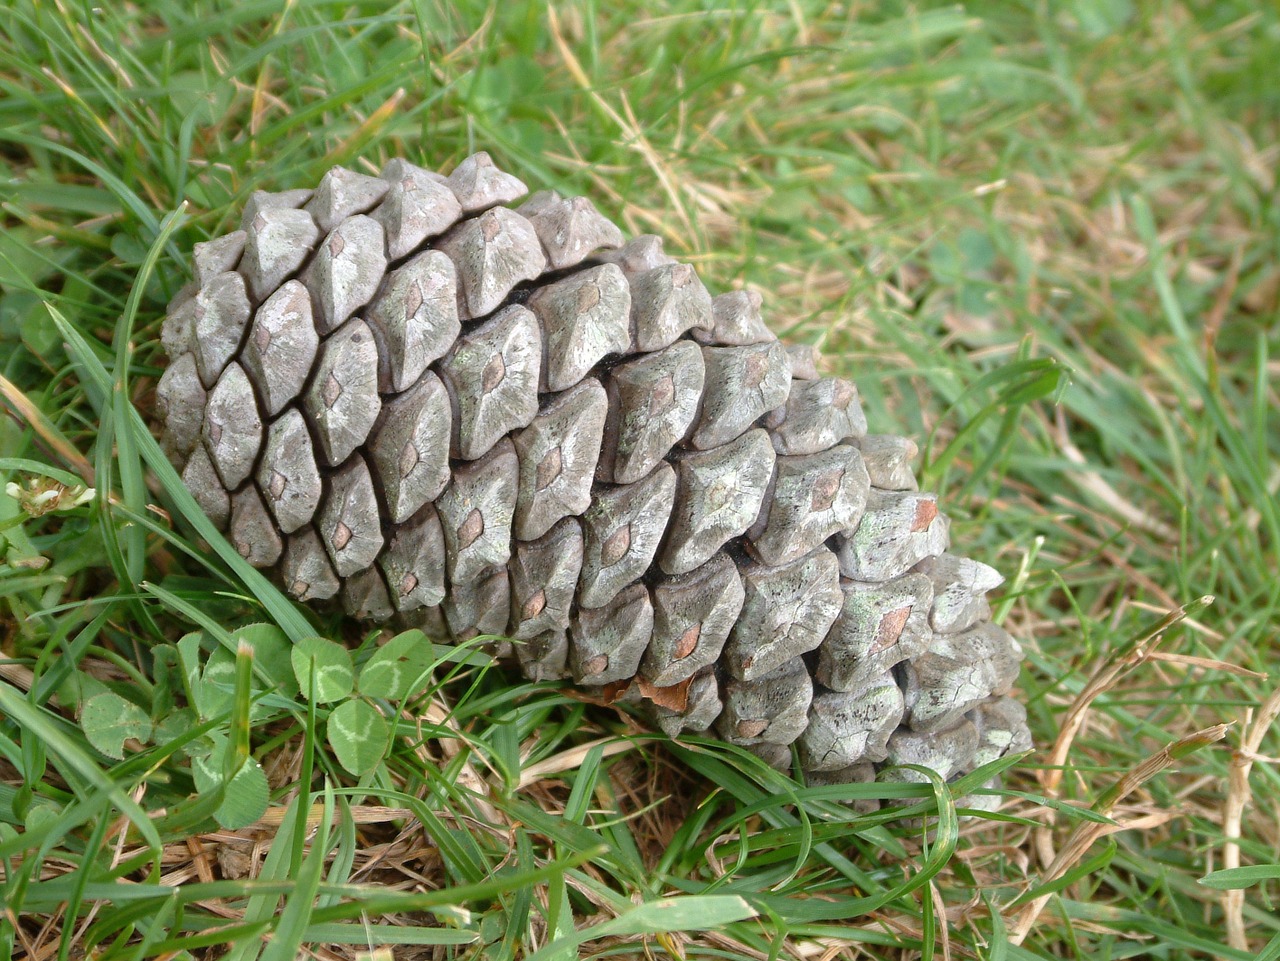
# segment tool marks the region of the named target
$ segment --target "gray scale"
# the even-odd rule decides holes
[[[558,391],[570,388],[580,382],[602,358],[610,354],[622,353],[628,348],[631,338],[630,318],[631,294],[625,277],[616,265],[607,264],[578,271],[562,279],[539,288],[530,295],[526,305],[538,318],[544,338],[542,386],[545,390]]]
[[[291,407],[269,425],[266,436],[265,453],[259,464],[256,479],[266,505],[282,532],[288,534],[309,523],[317,510],[323,490],[321,476],[315,459],[311,438],[302,415]]]
[[[519,477],[515,518],[515,535],[523,540],[532,540],[542,536],[563,517],[580,515],[590,506],[592,484],[598,460],[608,407],[606,392],[597,380],[588,378],[574,388],[554,397],[528,426],[514,435],[513,439],[519,459]]]
[[[379,416],[370,433],[368,448],[371,466],[391,523],[396,524],[403,522],[443,491],[451,476],[448,459],[451,436],[452,413],[450,400],[443,384],[435,374],[427,372],[411,388],[384,401]]]
[[[887,671],[854,690],[841,692],[824,690],[816,693],[810,706],[808,723],[798,742],[802,764],[806,770],[841,770],[863,760],[878,762],[886,759],[889,739],[903,718],[903,693]]]
[[[584,556],[579,588],[579,604],[585,608],[597,608],[609,603],[622,588],[641,577],[649,567],[664,533],[671,510],[675,486],[673,470],[664,461],[647,477],[631,484],[600,489],[583,518]]]
[[[576,683],[597,686],[630,679],[634,676],[650,639],[654,620],[653,609],[648,590],[643,584],[635,583],[615,594],[605,605],[592,609],[579,608],[571,623],[569,667]]]
[[[240,229],[246,232],[246,244],[248,228],[260,213],[268,210],[283,209],[295,209],[300,207],[312,197],[314,191],[310,189],[295,189],[286,191],[270,192],[256,189],[246,203],[242,213]]]
[[[202,441],[226,490],[238,489],[252,470],[262,444],[263,427],[250,381],[240,366],[233,362],[227,366],[209,394],[202,426]]]
[[[918,453],[918,446],[910,438],[888,435],[866,435],[856,442],[861,452],[873,486],[884,490],[913,491],[918,488],[913,466]]]
[[[1006,694],[1017,680],[1022,652],[1016,641],[1000,627],[987,622],[961,634],[938,635],[928,651],[903,664],[900,670],[904,688],[908,723],[914,731],[934,732],[948,727],[987,697]]]
[[[724,709],[717,723],[717,733],[729,743],[745,745],[764,743],[788,745],[801,735],[808,723],[808,714],[813,695],[813,685],[802,659],[796,657],[751,680],[730,679],[724,685]]]
[[[206,450],[201,444],[194,448],[182,472],[182,480],[197,503],[218,530],[226,530],[230,515],[230,499]]]
[[[481,456],[509,432],[527,426],[538,413],[538,389],[541,355],[541,346],[536,317],[521,305],[510,305],[469,333],[461,337],[439,366],[440,375],[448,388],[454,405],[454,449],[461,458],[471,460]]]
[[[281,283],[301,268],[322,235],[321,231],[307,211],[286,207],[266,207],[257,211],[252,219],[245,222],[246,242],[242,257],[237,269],[243,277],[254,301],[260,302],[279,287]]]
[[[511,636],[518,639],[530,639],[547,632],[564,631],[569,625],[583,559],[583,537],[578,521],[566,517],[538,540],[517,542],[510,566],[512,594],[512,623]]]
[[[990,617],[991,609],[985,595],[1003,584],[1003,577],[991,567],[971,559],[945,553],[920,561],[916,569],[933,583],[933,600],[929,615],[930,626],[940,635],[963,631]]]
[[[344,610],[350,615],[360,620],[386,621],[395,612],[385,583],[376,567],[370,567],[345,579],[341,592],[341,599]]]
[[[692,332],[693,338],[703,344],[723,346],[741,346],[769,343],[777,339],[764,323],[761,314],[762,297],[758,292],[753,290],[737,290],[721,294],[712,299],[712,325],[708,328],[695,328]]]
[[[706,374],[703,404],[690,443],[697,449],[710,449],[734,440],[765,414],[785,403],[792,383],[789,357],[780,344],[775,342],[739,347],[706,347],[702,348]]]
[[[303,284],[295,279],[285,283],[261,304],[255,313],[241,355],[240,362],[257,388],[268,416],[274,416],[300,394],[314,366],[319,346],[319,337],[313,320],[311,296]]]
[[[755,428],[729,444],[711,450],[675,457],[676,495],[668,534],[659,557],[660,567],[668,574],[681,574],[694,569],[709,559],[729,540],[740,535],[753,525],[759,515],[774,472],[775,455],[767,431]]]
[[[218,275],[224,272],[234,270],[241,258],[247,238],[246,231],[237,230],[208,241],[194,244],[192,252],[192,272],[197,286],[202,288],[206,286]]]
[[[823,548],[786,566],[775,568],[749,564],[741,569],[745,594],[742,612],[725,647],[724,668],[737,679],[750,681],[759,678],[820,645],[838,614],[843,601],[837,560],[831,552]]]
[[[454,590],[473,583],[491,566],[506,564],[511,552],[511,531],[515,505],[518,467],[515,451],[510,441],[504,439],[482,458],[462,465],[454,471],[452,480],[436,501],[445,539],[449,581]]]
[[[696,415],[704,383],[701,351],[691,341],[680,341],[662,350],[619,365],[608,372],[605,383],[609,396],[609,412],[597,477],[615,483],[629,483],[646,475],[670,453],[672,447],[686,435]]]
[[[531,681],[561,680],[568,677],[568,660],[569,644],[567,631],[563,629],[545,632],[515,644],[515,653],[523,675]]]
[[[785,349],[791,363],[792,379],[800,381],[815,381],[821,379],[818,367],[819,359],[818,349],[812,344],[785,344]]]
[[[722,712],[723,704],[720,694],[720,687],[713,670],[709,669],[684,681],[687,686],[685,691],[686,703],[684,710],[676,710],[656,704],[649,708],[656,724],[668,736],[674,738],[685,732],[701,733],[709,729]]]
[[[527,219],[532,223],[537,216],[553,209],[564,201],[564,197],[557,191],[549,189],[538,191],[529,197],[515,209],[519,214]]]
[[[342,221],[332,229],[319,245],[301,277],[316,305],[315,324],[321,334],[326,335],[337,329],[358,310],[368,304],[382,281],[387,265],[383,227],[369,216],[357,215]]]
[[[881,585],[849,581],[843,582],[844,600],[840,613],[820,649],[816,677],[826,687],[839,691],[848,691],[860,688],[905,660],[917,657],[928,649],[934,638],[927,619],[934,594],[930,580],[921,574],[907,574]]]
[[[977,731],[977,747],[964,773],[997,761],[1009,754],[1018,754],[1031,750],[1033,745],[1028,727],[1026,710],[1021,703],[1011,698],[1005,697],[982,703],[967,715]],[[956,806],[992,812],[999,809],[1002,799],[996,794],[973,794],[957,799]],[[998,788],[1000,781],[997,775],[982,785],[988,789]]]
[[[761,759],[768,766],[785,773],[790,773],[792,765],[792,748],[790,743],[776,743],[761,741],[760,742],[741,745],[745,750]]]
[[[605,251],[596,258],[602,262],[616,264],[630,280],[641,274],[660,266],[676,264],[675,259],[663,252],[663,239],[655,235],[640,235],[627,242],[621,249]]]
[[[283,549],[282,539],[266,510],[258,490],[250,483],[231,496],[231,508],[228,538],[239,554],[255,568],[271,567],[279,558]]]
[[[300,601],[314,601],[331,599],[339,592],[341,585],[334,571],[322,541],[313,527],[306,527],[287,537],[281,567],[281,580],[287,590]]]
[[[896,768],[884,772],[882,779],[887,782],[929,783],[929,778],[923,773],[898,767],[902,765],[914,765],[931,770],[944,781],[969,768],[978,746],[977,730],[972,722],[962,717],[948,728],[924,733],[901,727],[891,736],[888,746],[888,764]]]
[[[202,382],[210,388],[234,356],[239,347],[251,314],[251,310],[243,278],[237,273],[230,271],[218,275],[195,295],[192,309],[191,345]]]
[[[967,716],[974,724],[978,734],[978,744],[972,763],[973,769],[995,762],[1008,755],[1022,753],[1032,749],[1033,743],[1027,725],[1027,711],[1021,702],[1009,697],[1001,697],[979,705]]]
[[[499,206],[460,223],[436,243],[436,247],[448,255],[454,262],[459,282],[459,315],[464,320],[483,318],[500,306],[517,283],[538,278],[545,266],[545,258],[532,225],[519,214]]]
[[[693,328],[710,329],[713,323],[711,297],[691,266],[683,263],[661,264],[630,278],[632,297],[632,320],[635,336],[635,348],[641,352],[657,351],[672,344],[685,332]]]
[[[319,444],[320,460],[329,467],[341,463],[366,440],[379,414],[381,405],[377,388],[377,348],[367,324],[359,319],[352,319],[327,338],[320,347],[313,377],[303,396],[303,409],[314,426]]]
[[[344,578],[372,566],[384,543],[378,509],[371,476],[362,456],[354,455],[329,477],[328,490],[317,516],[316,525],[337,574]]]
[[[861,437],[866,433],[867,425],[855,386],[839,378],[823,378],[811,381],[793,380],[780,424],[769,423],[777,452],[784,455],[800,455],[817,453],[844,441]]]
[[[464,159],[445,180],[457,198],[465,213],[473,213],[485,210],[498,204],[510,203],[525,195],[528,189],[522,181],[498,168],[487,152],[481,151]]]
[[[518,212],[532,223],[545,252],[550,270],[561,270],[576,266],[601,248],[615,249],[623,246],[623,237],[619,228],[600,213],[587,197],[566,199],[540,194],[521,207]]]
[[[406,390],[421,377],[427,366],[447,353],[456,340],[461,329],[457,306],[457,279],[453,262],[440,251],[428,250],[412,258],[387,276],[363,313],[378,345],[378,385],[382,394]]]
[[[380,204],[368,215],[381,224],[385,232],[387,257],[394,261],[408,255],[429,239],[443,233],[462,217],[462,208],[453,192],[442,179],[421,168],[397,159],[386,165],[380,175],[390,186]]]
[[[421,167],[411,163],[403,158],[396,157],[387,161],[378,175],[392,184],[407,177],[421,176],[437,184],[447,184],[448,178],[441,173]]]
[[[745,592],[735,564],[724,554],[718,554],[695,570],[678,577],[667,577],[656,580],[652,588],[654,615],[653,637],[641,663],[641,674],[655,687],[666,687],[680,683],[702,670],[715,664],[743,606]]]
[[[163,445],[169,457],[181,467],[199,443],[207,396],[198,374],[194,358],[189,352],[173,359],[160,378],[156,390],[156,402],[157,412],[165,426]]]
[[[446,643],[452,638],[445,617],[443,605],[417,608],[406,614],[398,616],[395,620],[401,630],[417,629],[422,631],[429,638]]]
[[[327,234],[341,223],[374,207],[388,191],[390,185],[382,179],[335,166],[326,173],[305,206],[323,234]]]
[[[500,566],[488,569],[470,583],[462,586],[454,585],[447,595],[442,606],[449,631],[458,642],[464,642],[481,635],[505,635],[509,621],[510,607],[509,575],[506,568]]]
[[[810,552],[838,532],[853,528],[861,517],[870,492],[870,482],[858,450],[845,444],[812,454],[799,456],[779,456],[776,461],[774,483],[758,521],[747,534],[753,552],[766,564],[774,566],[789,563]]]
[[[942,554],[949,545],[949,521],[938,511],[935,495],[926,493],[885,491],[872,488],[860,521],[854,530],[845,532],[840,538],[839,553],[842,574],[852,579],[863,581],[885,581],[902,574],[926,558]]]
[[[183,288],[171,303],[161,326],[160,337],[162,345],[169,359],[176,358],[193,349],[193,335],[195,319],[195,298],[200,289],[192,283]]]
[[[390,601],[397,611],[405,612],[441,604],[446,594],[445,545],[442,526],[434,506],[428,503],[412,516],[395,525],[388,541],[377,562],[386,580]]]

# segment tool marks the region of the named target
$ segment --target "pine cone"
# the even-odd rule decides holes
[[[948,554],[948,524],[933,495],[916,490],[911,440],[869,434],[856,389],[841,379],[818,377],[811,350],[784,348],[761,320],[759,295],[741,290],[711,297],[692,268],[667,256],[655,236],[630,241],[586,200],[543,191],[510,210],[527,189],[480,152],[445,177],[395,159],[376,178],[334,167],[314,190],[253,194],[238,230],[194,248],[194,281],[171,305],[161,336],[172,361],[157,389],[164,444],[196,499],[250,564],[270,569],[295,597],[313,602],[337,596],[356,617],[395,621],[459,641],[489,633],[513,639],[500,647],[531,679],[568,679],[613,698],[640,702],[664,732],[709,731],[787,768],[793,743],[807,777],[825,783],[869,780],[881,764],[923,764],[950,778],[1029,744],[1022,707],[1006,697],[1017,676],[1021,648],[994,623],[984,597],[1002,578],[984,564]]]

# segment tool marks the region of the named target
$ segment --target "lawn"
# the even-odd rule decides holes
[[[0,959],[577,957],[778,958],[1280,958],[1280,740],[1275,734],[1280,571],[1280,207],[1280,12],[1245,0],[927,3],[442,2],[7,0],[0,11],[0,470],[0,821]],[[190,245],[233,228],[251,191],[311,186],[334,163],[374,172],[393,155],[445,170],[480,148],[534,187],[588,195],[629,234],[656,233],[716,291],[754,286],[778,335],[820,347],[826,369],[857,381],[872,429],[918,440],[922,486],[941,493],[957,548],[1006,574],[995,615],[1028,652],[1018,689],[1028,707],[1037,749],[1008,772],[999,816],[958,817],[954,800],[973,784],[805,787],[722,743],[655,736],[630,715],[550,684],[523,683],[474,651],[416,644],[414,678],[398,673],[374,634],[336,613],[293,605],[219,537],[167,466],[150,432],[165,304],[186,281]],[[334,687],[304,695],[297,678],[313,658]],[[879,812],[847,801],[897,799]]]

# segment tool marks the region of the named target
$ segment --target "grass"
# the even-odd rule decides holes
[[[1272,671],[1280,619],[1280,433],[1276,428],[1280,95],[1273,81],[1280,31],[1275,8],[1244,2],[881,4],[518,3],[144,2],[92,5],[14,0],[0,9],[0,375],[0,471],[24,489],[0,498],[0,957],[42,958],[535,957],[671,955],[692,958],[1280,958],[1280,780]],[[1028,650],[1021,683],[1039,750],[1007,776],[1001,817],[957,820],[953,799],[971,785],[803,787],[723,744],[652,737],[628,717],[550,686],[519,683],[470,653],[405,643],[415,654],[392,663],[349,621],[295,607],[221,542],[167,466],[146,427],[162,359],[157,330],[192,243],[228,229],[251,190],[312,184],[334,162],[370,167],[399,154],[443,168],[481,147],[533,184],[589,194],[630,232],[657,232],[716,289],[747,282],[763,290],[778,333],[822,346],[829,368],[857,379],[873,428],[921,440],[924,481],[945,496],[957,545],[1011,575],[997,613]],[[932,827],[840,803],[869,797],[903,797]]]

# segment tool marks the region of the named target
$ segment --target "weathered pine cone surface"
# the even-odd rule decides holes
[[[1021,648],[991,617],[985,594],[1002,582],[992,567],[948,553],[948,521],[912,474],[913,442],[869,433],[854,385],[818,374],[811,349],[784,348],[762,320],[759,295],[740,290],[711,297],[692,268],[665,255],[658,237],[625,238],[587,199],[535,193],[480,152],[444,176],[396,159],[376,177],[334,167],[315,189],[253,194],[238,230],[194,247],[192,283],[171,303],[161,334],[171,361],[157,389],[164,445],[197,501],[243,556],[306,602],[338,597],[351,615],[410,626],[459,641],[487,633],[511,638],[496,647],[532,679],[561,679],[639,704],[665,733],[709,732],[788,769],[794,747],[809,783],[868,781],[885,765],[918,764],[950,779],[1031,744],[1021,704],[1007,696],[1018,675]]]

